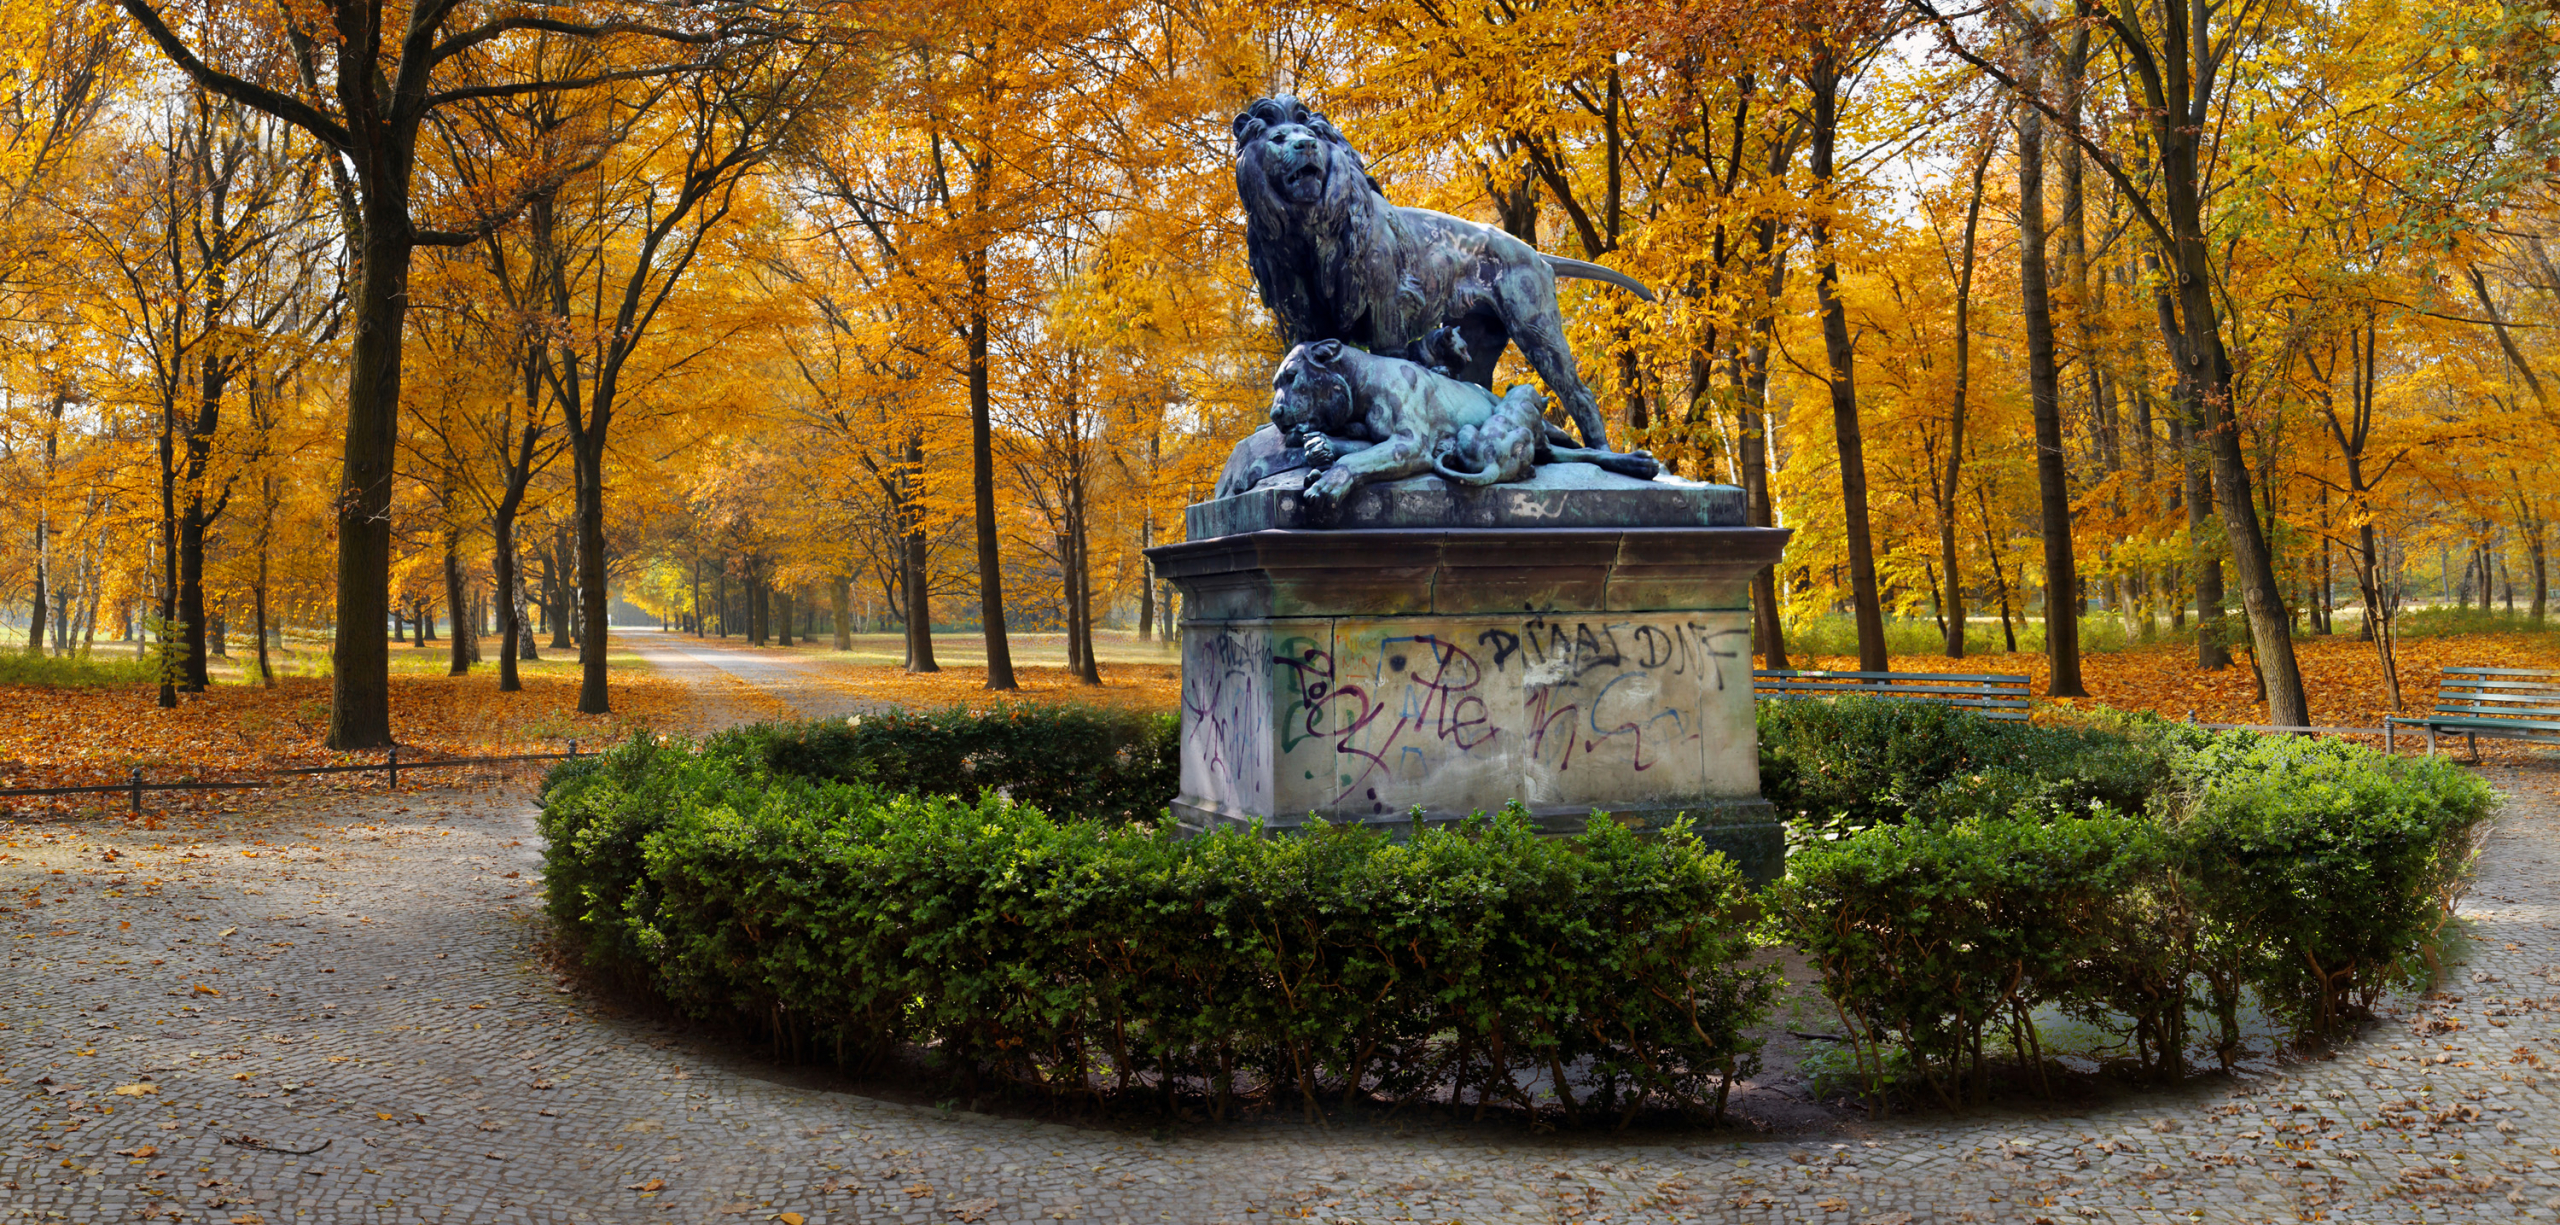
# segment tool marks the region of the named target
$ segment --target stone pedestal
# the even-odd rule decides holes
[[[1529,483],[1468,490],[1428,476],[1359,491],[1332,530],[1298,528],[1290,480],[1190,508],[1191,541],[1149,550],[1159,572],[1183,591],[1182,788],[1174,813],[1190,829],[1253,821],[1278,830],[1321,819],[1393,827],[1452,821],[1518,801],[1554,832],[1579,832],[1595,808],[1631,825],[1656,826],[1686,814],[1757,878],[1775,875],[1784,843],[1758,788],[1751,682],[1749,577],[1779,557],[1787,530],[1743,527],[1740,489],[1672,481],[1639,481],[1559,464]]]

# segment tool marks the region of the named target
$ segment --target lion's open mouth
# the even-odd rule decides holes
[[[1320,181],[1325,174],[1321,163],[1312,162],[1299,167],[1287,176],[1285,186],[1294,187],[1305,181]]]

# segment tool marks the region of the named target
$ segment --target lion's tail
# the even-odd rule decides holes
[[[1541,255],[1558,276],[1603,281],[1631,291],[1647,302],[1657,301],[1656,295],[1646,286],[1625,274],[1602,265],[1554,255]]]
[[[1436,450],[1430,459],[1433,470],[1440,476],[1454,483],[1469,486],[1486,486],[1499,482],[1499,466],[1489,462],[1479,469],[1473,472],[1451,468],[1446,462],[1455,448],[1442,447]]]

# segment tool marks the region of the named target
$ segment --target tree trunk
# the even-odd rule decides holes
[[[1061,589],[1064,631],[1064,649],[1070,675],[1081,675],[1078,587],[1072,538],[1070,532],[1063,530],[1054,535],[1054,542],[1061,565]]]
[[[47,607],[47,509],[39,506],[36,521],[34,543],[34,584],[26,651],[30,655],[42,655]]]
[[[578,713],[590,714],[611,713],[607,686],[608,606],[602,477],[604,430],[599,426],[583,430],[572,445],[578,538],[577,572],[581,618],[578,642],[581,679]]]
[[[1768,358],[1776,304],[1782,294],[1786,268],[1785,252],[1775,246],[1776,223],[1766,219],[1756,224],[1761,255],[1768,263],[1767,297],[1754,322],[1738,410],[1736,458],[1746,503],[1746,524],[1759,527],[1775,527],[1769,472]],[[1782,671],[1789,667],[1773,562],[1752,575],[1753,639],[1766,667]]]
[[[850,651],[852,646],[850,622],[850,580],[846,576],[838,575],[833,578],[830,596],[830,609],[832,620],[833,649],[837,651]]]
[[[258,577],[252,592],[254,631],[256,635],[255,658],[261,685],[269,690],[274,687],[269,648],[269,622],[268,613],[269,561],[266,550],[262,543],[258,558]]]
[[[180,514],[177,542],[177,587],[175,619],[179,622],[178,637],[182,645],[183,671],[180,686],[186,692],[202,693],[209,683],[207,622],[203,585],[204,545],[206,522],[200,496],[188,498]]]
[[[1945,624],[1945,655],[1953,660],[1966,657],[1967,613],[1957,541],[1958,504],[1970,386],[1970,295],[1977,263],[1980,214],[1988,165],[1996,148],[1995,128],[1986,128],[1984,145],[1973,172],[1963,236],[1955,301],[1954,356],[1954,388],[1950,406],[1947,465],[1937,493],[1943,590],[1939,600]]]
[[[1141,523],[1140,560],[1141,572],[1139,576],[1138,591],[1140,601],[1137,620],[1137,636],[1141,642],[1150,641],[1153,635],[1154,603],[1153,573],[1152,563],[1145,559],[1144,550],[1152,546],[1152,510]]]
[[[776,615],[777,627],[776,635],[778,647],[787,648],[793,646],[793,611],[791,593],[787,590],[776,590],[772,597]]]
[[[493,520],[494,546],[492,556],[493,584],[498,604],[499,688],[500,692],[519,692],[522,687],[518,664],[520,656],[531,646],[530,636],[524,632],[518,569],[513,544],[514,509],[503,504]]]
[[[2186,417],[2183,404],[2171,424],[2172,443],[2180,454],[2183,467],[2183,502],[2187,513],[2190,568],[2193,574],[2197,617],[2196,638],[2198,667],[2218,671],[2231,665],[2224,624],[2224,589],[2221,563],[2209,534],[2214,496],[2210,480],[2194,442],[2193,422]],[[2173,626],[2184,618],[2173,616]]]
[[[326,747],[335,750],[382,748],[393,744],[388,708],[388,644],[380,630],[388,610],[393,488],[397,447],[403,335],[411,250],[407,208],[407,149],[385,151],[394,165],[379,171],[397,184],[370,184],[363,210],[363,246],[354,304],[340,484],[335,502],[338,538],[335,603],[337,632],[332,645],[332,707]]]
[[[904,543],[903,560],[905,572],[902,584],[905,601],[906,670],[911,673],[933,673],[939,671],[932,638],[932,609],[928,576],[929,558],[927,540],[920,522],[913,522]]]
[[[2076,599],[2076,565],[2072,545],[2068,479],[2059,408],[2059,376],[2048,287],[2043,189],[2043,116],[2033,106],[2021,108],[2018,125],[2019,245],[2022,309],[2039,491],[2039,529],[2043,544],[2046,635],[2049,672],[2048,697],[2086,697],[2080,671]],[[2030,87],[2040,78],[2030,74]]]
[[[2209,60],[2222,49],[2203,40],[2206,11],[2194,9],[2195,38],[2184,28],[2171,29],[2170,55],[2180,87],[2171,94],[2178,112],[2153,116],[2167,226],[2174,249],[2168,253],[2180,324],[2168,345],[2178,365],[2178,385],[2191,420],[2197,424],[2224,530],[2225,552],[2238,576],[2254,648],[2253,659],[2265,679],[2269,723],[2300,726],[2308,722],[2306,698],[2269,545],[2259,518],[2231,401],[2231,366],[2220,333],[2221,322],[2202,211],[2201,146],[2210,116],[2210,94],[2216,77]]]
[[[971,303],[967,342],[975,526],[980,611],[986,659],[986,688],[1006,692],[1018,688],[1013,672],[1005,624],[992,448],[989,352],[988,284],[983,253],[972,259],[969,268]]]
[[[1070,592],[1075,615],[1071,631],[1075,640],[1076,673],[1081,683],[1099,686],[1102,682],[1094,653],[1093,630],[1093,590],[1088,537],[1085,519],[1085,484],[1082,472],[1078,471],[1071,478],[1067,495],[1069,547],[1073,557]]]
[[[564,650],[576,646],[572,631],[570,572],[574,555],[567,527],[554,526],[550,551],[545,561],[546,612],[551,624],[550,648]]]
[[[448,527],[444,533],[442,568],[446,604],[452,611],[448,648],[448,676],[467,676],[472,660],[470,619],[459,558],[459,529]]]
[[[175,410],[173,401],[164,407],[169,419],[164,421],[158,442],[161,471],[161,525],[159,589],[157,593],[159,625],[156,632],[164,657],[159,662],[157,704],[164,709],[176,708],[179,677],[172,674],[165,650],[178,615],[177,598],[178,515],[176,490],[178,475],[173,434]]]
[[[2538,517],[2526,522],[2528,534],[2526,544],[2530,585],[2528,618],[2537,628],[2544,623],[2547,612],[2548,564],[2545,539],[2547,527]]]
[[[1854,383],[1854,349],[1838,287],[1838,266],[1831,252],[1829,224],[1818,211],[1812,229],[1817,258],[1817,299],[1828,367],[1825,373],[1832,407],[1844,503],[1844,534],[1849,556],[1851,592],[1861,671],[1885,671],[1888,663],[1869,517],[1867,480]],[[1813,108],[1809,161],[1815,183],[1825,192],[1832,190],[1840,73],[1828,70],[1810,74]]]

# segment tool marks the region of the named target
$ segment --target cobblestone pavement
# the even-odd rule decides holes
[[[2084,1111],[1925,1118],[1786,1135],[1539,1135],[1407,1115],[1396,1128],[1263,1122],[1166,1136],[984,1117],[866,1098],[610,1011],[551,979],[538,959],[537,842],[521,791],[276,797],[185,831],[134,831],[116,823],[0,827],[0,1220],[233,1222],[1119,1222],[1458,1222],[1811,1221],[1888,1225],[1930,1221],[2550,1219],[2560,1196],[2560,1114],[2550,1081],[2559,968],[2560,761],[2494,771],[2515,797],[2488,847],[2467,913],[2477,940],[2442,1001],[2414,1002],[2330,1057],[2242,1083],[2219,1080]]]

